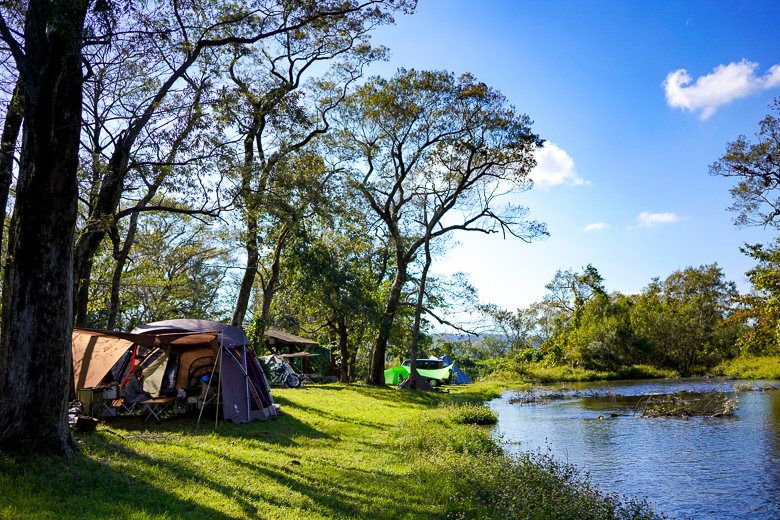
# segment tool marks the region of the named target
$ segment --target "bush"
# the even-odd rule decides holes
[[[453,422],[457,424],[488,425],[496,424],[498,420],[498,413],[482,405],[468,404],[463,405],[450,407],[450,416]]]
[[[410,419],[398,423],[395,430],[396,442],[405,449],[413,449],[421,452],[438,451],[449,451],[457,453],[495,453],[503,451],[493,432],[468,421],[479,419],[486,420],[487,415],[482,412],[471,411],[481,407],[474,405],[461,405],[442,408],[438,408],[422,412]],[[482,407],[489,414],[496,414],[486,408]]]
[[[426,475],[434,492],[439,494],[434,500],[445,504],[446,517],[456,519],[591,520],[654,520],[664,518],[653,512],[646,502],[603,493],[592,488],[588,478],[575,467],[558,461],[549,454],[534,452],[511,456],[496,453],[477,455],[438,451],[416,461],[416,473]]]

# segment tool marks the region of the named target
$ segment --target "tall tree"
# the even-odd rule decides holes
[[[362,195],[380,222],[395,255],[395,276],[387,297],[382,320],[376,335],[369,383],[384,384],[383,372],[388,341],[404,287],[409,279],[408,267],[426,241],[457,230],[488,233],[501,232],[527,240],[546,233],[543,225],[525,220],[526,208],[511,206],[499,207],[497,199],[504,190],[521,191],[531,186],[526,174],[536,164],[531,153],[543,143],[530,129],[530,118],[516,113],[501,94],[467,74],[459,77],[446,72],[424,72],[400,70],[392,79],[372,78],[357,90],[339,112],[339,146],[345,153],[344,160],[351,164],[350,181]],[[430,202],[428,224],[420,225],[422,201],[426,196]],[[444,218],[461,211],[463,220]]]
[[[287,199],[295,190],[284,187],[293,183],[285,179],[285,173],[289,171],[290,156],[298,155],[329,129],[329,113],[343,101],[350,86],[360,77],[366,64],[385,57],[386,49],[372,48],[369,42],[369,31],[377,25],[393,22],[390,13],[377,10],[363,10],[346,16],[329,18],[310,31],[285,34],[264,41],[262,47],[236,53],[229,69],[231,81],[235,84],[236,107],[226,109],[238,124],[238,131],[243,137],[243,151],[244,163],[241,169],[239,199],[245,225],[244,240],[247,262],[236,299],[232,324],[239,327],[244,321],[260,266],[261,235],[273,236],[271,275],[262,280],[263,309],[259,325],[268,320],[268,311],[278,278],[279,256],[291,234],[289,214],[283,216],[277,201]],[[312,70],[327,64],[330,70],[321,77],[311,78]],[[262,228],[263,224],[276,228],[275,232]]]
[[[0,12],[0,37],[13,54],[25,90],[23,136],[15,205],[11,224],[3,285],[2,330],[0,337],[0,447],[24,446],[47,451],[70,453],[66,406],[71,373],[72,259],[77,197],[77,178],[82,89],[82,37],[89,1],[29,0],[22,42],[9,28],[5,12]]]
[[[70,349],[73,312],[74,278],[79,284],[88,283],[90,262],[107,232],[105,221],[118,207],[135,142],[171,90],[206,50],[227,45],[250,45],[277,34],[302,31],[322,20],[364,10],[411,9],[415,0],[398,2],[389,0],[334,0],[279,2],[275,0],[261,0],[247,4],[188,3],[185,10],[179,1],[132,5],[126,10],[109,2],[97,2],[91,12],[89,0],[29,0],[23,33],[10,29],[11,6],[4,5],[0,11],[0,37],[10,50],[25,87],[23,136],[14,212],[8,242],[8,254],[3,283],[2,333],[0,337],[0,447],[23,446],[69,453],[69,437],[65,410],[70,381]],[[145,48],[167,49],[169,60],[159,60],[167,66],[158,88],[116,134],[105,171],[100,177],[88,219],[74,249],[77,208],[77,184],[84,76],[89,74],[89,62],[82,49],[110,45],[119,34],[142,38]],[[91,26],[85,26],[88,12]]]
[[[776,98],[770,107],[774,114],[770,113],[760,122],[756,142],[751,142],[744,136],[739,136],[736,141],[728,143],[726,153],[717,161],[710,165],[710,175],[737,178],[737,184],[730,191],[734,203],[728,209],[736,212],[735,225],[740,226],[756,226],[780,228],[780,191],[780,118],[780,99]]]
[[[76,284],[76,308],[77,324],[83,321],[87,290],[80,290],[90,282],[92,259],[108,232],[107,223],[111,222],[117,209],[136,155],[136,149],[142,136],[153,132],[150,128],[164,124],[175,117],[175,103],[171,103],[170,96],[182,83],[183,78],[194,68],[203,67],[204,58],[223,49],[250,48],[272,38],[292,38],[318,31],[319,27],[329,25],[331,20],[352,20],[356,17],[392,18],[389,13],[397,11],[411,11],[416,0],[333,0],[281,2],[277,0],[259,0],[245,4],[164,2],[128,10],[118,33],[130,37],[129,44],[111,46],[118,50],[115,59],[126,60],[125,52],[130,52],[144,64],[140,80],[143,94],[137,96],[137,103],[127,106],[121,105],[124,115],[121,120],[115,120],[109,147],[105,150],[105,162],[89,195],[89,211],[75,245],[74,268]]]
[[[637,301],[636,306],[632,313],[632,322],[638,334],[652,343],[652,362],[657,366],[675,367],[689,373],[693,367],[708,366],[734,354],[737,328],[725,321],[732,312],[731,305],[734,297],[737,293],[735,283],[725,280],[722,270],[716,263],[695,268],[691,267],[673,273],[663,281],[656,277]]]
[[[780,240],[776,239],[769,245],[756,244],[743,246],[740,251],[757,261],[757,265],[745,273],[753,288],[749,294],[739,295],[736,299],[737,306],[731,320],[744,325],[737,343],[744,355],[775,355],[780,349]]]

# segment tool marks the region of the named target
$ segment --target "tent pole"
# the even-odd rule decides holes
[[[245,379],[246,394],[247,414],[247,422],[251,422],[251,407],[249,387],[249,379],[247,371],[247,348],[245,344],[242,351],[243,356]]]
[[[215,363],[212,369],[212,372],[208,382],[205,396],[199,413],[198,420],[196,426],[195,433],[197,433],[205,404],[208,397],[208,392],[210,389],[211,382],[214,376],[219,356],[219,352],[215,359]]]
[[[220,367],[220,375],[218,383],[217,391],[217,395],[215,421],[215,432],[218,425],[218,419],[221,390],[223,377],[222,376],[222,365],[224,342],[224,330],[220,332],[221,340],[219,343],[219,354],[218,358]]]

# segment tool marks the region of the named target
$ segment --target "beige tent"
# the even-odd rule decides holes
[[[129,355],[128,365],[137,353],[139,345],[148,351],[154,344],[155,337],[136,337],[137,335],[77,328],[73,330],[72,341],[72,354],[75,389],[96,387],[105,379],[111,370],[123,356]],[[125,376],[129,374],[130,366],[128,366]],[[112,381],[104,381],[108,383]]]

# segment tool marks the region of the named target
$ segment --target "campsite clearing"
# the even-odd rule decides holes
[[[448,395],[336,384],[274,391],[274,397],[287,413],[274,420],[237,424],[211,422],[194,435],[195,420],[178,418],[151,425],[139,418],[123,417],[102,422],[95,434],[79,435],[80,453],[73,459],[51,458],[38,454],[0,455],[0,518],[7,519],[206,519],[265,518],[269,519],[378,518],[444,518],[459,511],[469,511],[463,518],[500,518],[471,504],[450,500],[454,496],[468,500],[469,489],[457,472],[468,470],[480,453],[493,453],[500,448],[485,428],[455,422],[454,404],[481,401],[496,396],[502,388],[497,384],[479,384],[456,387]],[[539,490],[562,494],[559,482],[535,484]],[[487,469],[478,473],[493,478]]]
[[[214,421],[202,421],[199,434],[194,436],[195,420],[183,418],[145,424],[142,418],[121,417],[101,422],[95,434],[78,436],[81,454],[71,460],[36,455],[0,458],[0,519],[34,519],[38,518],[89,519],[118,518],[130,519],[327,518],[398,518],[433,514],[438,508],[412,471],[407,453],[398,447],[392,428],[402,419],[437,405],[448,396],[344,385],[325,385],[296,389],[274,389],[274,399],[287,412],[277,419],[243,424],[220,423],[214,431]],[[455,399],[480,399],[494,393],[469,389]],[[412,502],[397,500],[403,497],[419,497]]]

